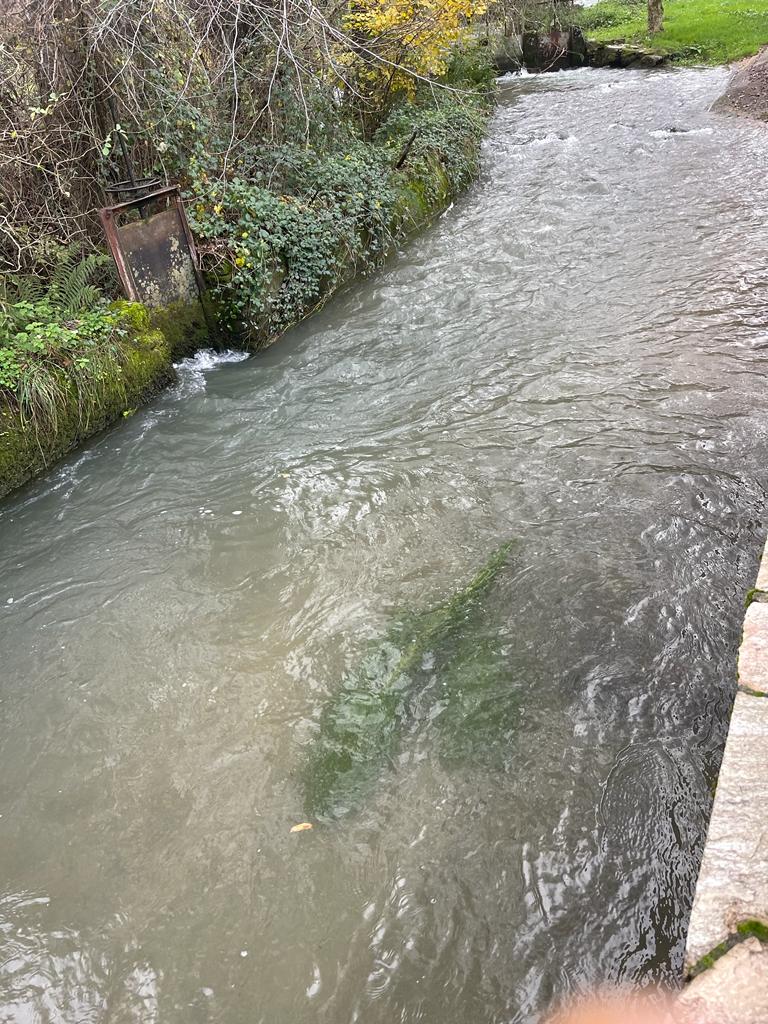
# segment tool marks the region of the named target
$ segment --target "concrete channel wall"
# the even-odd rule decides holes
[[[697,886],[686,946],[686,973],[693,979],[684,998],[707,1004],[707,1021],[715,1010],[718,1024],[768,1024],[768,543],[761,561],[755,588],[750,591],[738,661],[738,684]]]

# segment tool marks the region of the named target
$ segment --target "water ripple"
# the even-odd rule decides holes
[[[259,356],[203,353],[178,365],[180,384],[0,507],[0,638],[2,642],[0,793],[0,1021],[98,1021],[493,1022],[533,1023],[552,999],[606,979],[668,978],[676,971],[734,684],[740,611],[762,541],[768,456],[768,196],[764,129],[709,113],[725,72],[687,70],[661,73],[589,71],[504,80],[479,184],[394,260]],[[517,537],[515,562],[462,648],[473,666],[487,644],[497,653],[492,686],[472,667],[451,717],[434,658],[398,751],[363,808],[342,825],[290,833],[303,816],[299,769],[326,700],[378,636],[456,590],[499,542]]]

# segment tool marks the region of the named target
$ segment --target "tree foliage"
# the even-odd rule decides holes
[[[329,151],[344,120],[379,124],[392,92],[411,92],[409,75],[432,79],[445,69],[446,50],[470,15],[483,9],[484,0],[353,0],[351,6],[338,0],[30,0],[6,0],[0,30],[0,272],[22,272],[55,264],[57,245],[79,239],[86,246],[100,236],[95,210],[105,202],[105,185],[126,178],[121,149],[127,147],[137,177],[150,176],[203,185],[251,176],[265,150],[300,141]]]
[[[375,111],[383,111],[394,95],[403,92],[411,98],[415,94],[418,78],[432,78],[446,74],[450,49],[461,36],[471,18],[484,14],[487,8],[486,0],[354,0],[343,19],[343,26],[353,45],[344,49],[338,60],[350,69],[357,92],[366,98]]]

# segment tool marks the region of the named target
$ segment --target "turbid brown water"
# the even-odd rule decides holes
[[[577,72],[508,83],[489,135],[482,181],[423,237],[265,354],[231,365],[201,358],[182,367],[182,385],[1,506],[0,1022],[329,1024],[533,1022],[554,997],[603,979],[670,978],[677,969],[734,682],[735,647],[763,533],[768,436],[768,135],[759,127],[708,113],[726,73],[694,70],[673,73]],[[418,699],[394,751],[353,813],[297,834],[288,831],[305,817],[300,769],[323,708],[345,674],[403,612],[422,612],[461,588],[500,542],[518,539],[504,574],[466,630],[459,705],[442,699],[451,664],[424,658]],[[496,671],[477,671],[471,655],[493,649]]]

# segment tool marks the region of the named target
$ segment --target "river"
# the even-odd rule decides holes
[[[601,981],[675,978],[731,702],[744,597],[763,541],[768,429],[768,138],[764,129],[707,112],[727,78],[723,70],[669,72],[580,71],[506,81],[486,145],[482,180],[431,228],[268,351],[243,361],[199,357],[181,366],[181,384],[0,506],[0,1022],[53,1022],[480,1024],[536,1021],[554,999]],[[517,543],[484,608],[505,669],[487,689],[468,678],[469,700],[445,720],[438,679],[429,681],[395,754],[353,813],[302,832],[301,767],[324,706],[361,656],[404,613],[423,611],[464,585],[493,550],[507,539]]]

